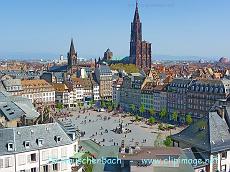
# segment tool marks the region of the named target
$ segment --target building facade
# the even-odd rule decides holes
[[[100,98],[106,100],[111,100],[112,98],[112,73],[109,67],[109,66],[103,64],[98,66],[97,66],[95,70],[95,73],[96,79],[99,84],[99,88]]]
[[[32,103],[42,103],[50,106],[54,106],[55,104],[55,90],[53,86],[46,81],[44,80],[23,80],[21,81],[23,90],[22,92],[22,96],[27,98],[31,100]]]
[[[195,119],[199,119],[206,115],[214,104],[215,104],[217,100],[226,99],[230,92],[230,80],[225,78],[220,80],[212,79],[198,79],[190,85],[187,95],[188,101],[188,111],[192,116]]]
[[[138,73],[133,73],[129,75],[124,77],[123,80],[122,87],[121,85],[120,100],[120,105],[123,110],[128,111],[132,111],[131,106],[134,105],[135,107],[135,112],[136,110],[137,112],[141,105],[141,87],[144,81],[144,77],[142,74]]]
[[[167,104],[168,116],[171,121],[172,119],[172,114],[175,112],[179,113],[178,114],[178,121],[185,122],[186,115],[188,114],[187,106],[188,104],[187,92],[188,92],[190,85],[195,81],[191,79],[179,78],[175,78],[169,85],[167,89]]]

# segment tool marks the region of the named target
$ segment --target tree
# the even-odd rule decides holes
[[[178,118],[178,114],[175,110],[172,115],[172,117],[173,121],[177,122]]]
[[[150,115],[153,116],[151,115],[155,114],[155,110],[152,106],[149,110]]]
[[[161,122],[158,126],[159,131],[160,130],[164,130],[164,127],[162,123]]]
[[[167,137],[165,141],[164,139],[164,145],[168,147],[172,144],[172,139],[169,137]]]
[[[63,109],[64,107],[62,103],[58,103],[57,102],[56,107],[59,111]]]
[[[149,120],[149,122],[151,125],[155,123],[155,118],[154,117],[150,117]]]
[[[114,109],[113,108],[110,104],[110,106],[108,106],[108,112],[110,112]]]
[[[117,109],[118,105],[118,103],[117,102],[113,102],[113,109]]]
[[[139,109],[140,112],[143,116],[144,111],[145,113],[145,108],[143,103]]]
[[[133,113],[134,113],[134,112],[136,108],[134,104],[131,104],[130,107]]]
[[[140,121],[140,118],[137,114],[135,117],[135,121]]]
[[[92,105],[93,107],[94,101],[94,100],[90,100],[89,104],[91,109]]]
[[[101,107],[104,108],[106,107],[106,104],[104,100],[102,100],[101,103]]]
[[[189,126],[193,121],[192,118],[190,114],[189,114],[187,115],[186,116],[186,122]]]
[[[167,112],[166,108],[163,108],[160,112],[160,116],[162,119],[166,117],[167,116]]]

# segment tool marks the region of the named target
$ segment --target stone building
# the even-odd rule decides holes
[[[141,87],[143,83],[145,78],[146,77],[139,73],[131,73],[130,75],[126,76],[123,78],[123,82],[121,86],[120,95],[120,105],[123,110],[132,112],[131,105],[133,105],[135,106],[135,111],[136,111],[140,108],[141,104]]]
[[[192,79],[176,78],[169,84],[169,85],[167,89],[167,104],[168,116],[171,121],[173,112],[177,112],[178,114],[178,121],[185,122],[185,118],[188,113],[187,107],[188,103],[187,93],[190,86],[194,81]]]
[[[192,83],[189,88],[187,94],[188,103],[187,101],[188,109],[188,113],[191,114],[193,118],[197,118],[198,119],[204,117],[210,109],[216,102],[217,100],[226,99],[228,95],[230,92],[230,80],[225,78],[221,80],[209,79],[199,79]]]
[[[101,64],[97,66],[95,70],[95,75],[98,85],[99,83],[99,88],[100,98],[106,100],[111,100],[112,98],[112,73],[110,68],[109,67],[109,66],[102,64]]]

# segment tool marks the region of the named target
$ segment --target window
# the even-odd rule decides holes
[[[49,151],[43,151],[42,154],[42,159],[43,161],[48,160],[49,156]]]
[[[3,168],[3,159],[0,159],[0,169]]]
[[[43,168],[43,172],[48,172],[48,165],[44,165]]]
[[[227,168],[226,170],[226,165],[222,165],[221,167],[221,171],[224,172],[226,172]]]
[[[26,149],[27,147],[27,150],[30,146],[30,141],[25,141],[24,145]]]
[[[11,157],[7,157],[6,159],[5,157],[5,168],[8,168],[13,166],[12,162],[12,158]]]
[[[13,143],[8,143],[7,147],[8,145],[8,151],[13,151]]]
[[[30,155],[31,162],[36,162],[36,153],[34,153]]]
[[[58,164],[53,164],[53,171],[58,171]]]
[[[61,137],[59,136],[55,136],[54,138],[57,143],[61,141]]]
[[[31,168],[31,172],[37,172],[35,167],[33,168]]]
[[[23,155],[19,155],[18,158],[18,163],[19,165],[23,165],[26,164],[26,157]]]
[[[39,147],[43,146],[44,142],[44,140],[42,139],[38,139],[37,142]]]
[[[52,152],[52,158],[57,159],[58,159],[58,150],[57,149],[53,149]]]
[[[61,157],[66,157],[67,155],[67,148],[65,147],[61,149]]]
[[[221,155],[222,159],[226,159],[227,157],[227,152],[222,152]]]

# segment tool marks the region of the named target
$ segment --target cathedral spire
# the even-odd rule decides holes
[[[69,54],[70,52],[70,56],[75,55],[75,50],[73,40],[73,38],[71,38],[71,42],[70,49]]]
[[[134,24],[136,22],[140,22],[139,12],[138,7],[138,0],[136,0],[136,6],[134,18]]]

